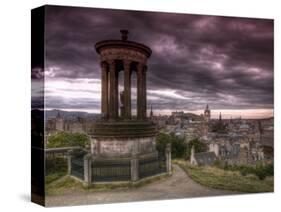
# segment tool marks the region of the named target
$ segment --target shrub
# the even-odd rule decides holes
[[[86,134],[78,133],[59,132],[59,133],[51,135],[48,139],[47,148],[65,147],[74,146],[79,146],[84,147],[84,146],[89,144],[90,140],[88,136]]]
[[[200,139],[195,138],[195,139],[189,141],[187,147],[185,157],[188,158],[190,157],[192,147],[194,146],[195,152],[203,152],[207,151],[207,147],[204,143],[199,140]]]
[[[268,176],[273,176],[274,174],[274,165],[272,164],[268,164],[267,166],[266,164],[264,168],[267,175]]]
[[[273,176],[274,174],[273,164],[265,165],[260,164],[258,165],[257,165],[255,170],[255,174],[260,180],[264,180],[267,176]]]
[[[187,146],[185,142],[185,139],[177,136],[173,133],[171,135],[170,133],[171,144],[172,150],[171,148],[172,154],[172,158],[184,158],[185,154],[186,154]]]
[[[169,143],[171,143],[170,136],[169,134],[163,133],[159,133],[156,138],[156,150],[157,148],[158,152],[163,153],[165,152],[166,145]]]
[[[67,159],[62,157],[55,157],[53,158],[46,158],[46,173],[47,175],[57,173],[66,173],[67,169]]]
[[[222,162],[215,162],[215,166],[222,169],[226,170],[235,171],[239,171],[239,173],[243,176],[250,175],[248,174],[253,174],[255,175],[261,180],[265,179],[268,176],[273,176],[274,174],[273,164],[265,165],[261,164],[255,165],[257,166],[243,165],[230,165],[226,164],[222,165],[221,166]]]
[[[218,168],[224,169],[222,168],[224,168],[224,164],[223,161],[216,159],[218,160],[215,160],[213,165]]]
[[[259,165],[260,166],[256,166],[255,172],[254,170],[256,176],[261,180],[264,180],[266,177],[266,171],[263,166]]]
[[[241,169],[240,172],[240,173],[242,176],[246,176],[249,172],[245,169]]]

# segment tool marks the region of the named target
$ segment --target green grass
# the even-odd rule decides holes
[[[55,157],[51,158],[47,158],[46,161],[46,171],[45,182],[47,185],[59,179],[67,174],[67,159],[63,157]]]
[[[174,163],[178,164],[192,179],[202,185],[213,188],[218,189],[229,190],[248,193],[271,192],[274,190],[274,186],[273,177],[268,177],[263,180],[258,179],[255,175],[250,175],[242,176],[239,172],[233,171],[226,171],[215,167],[199,166],[192,166],[185,161],[181,160],[175,160]]]
[[[143,179],[137,182],[123,182],[105,183],[101,183],[93,184],[89,186],[85,186],[81,181],[77,180],[72,177],[68,176],[64,176],[47,184],[46,185],[46,194],[50,196],[53,195],[62,195],[74,193],[95,192],[100,191],[113,190],[124,189],[137,188],[158,181],[165,179],[168,175],[169,174],[164,174],[157,176]]]
[[[77,180],[76,180],[69,176],[63,176],[63,177],[48,184],[46,184],[46,194],[49,195],[55,195],[71,193],[79,191],[83,191],[84,189],[83,183]]]
[[[58,172],[54,173],[46,175],[45,179],[45,183],[48,184],[52,183],[53,181],[57,180],[67,174],[65,173],[67,172]]]

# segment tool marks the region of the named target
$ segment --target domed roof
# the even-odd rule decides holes
[[[143,44],[132,41],[129,41],[127,40],[129,32],[128,30],[120,30],[120,31],[122,35],[121,40],[106,40],[100,41],[95,44],[96,51],[100,54],[102,48],[126,48],[131,49],[142,52],[143,53],[148,57],[152,54],[152,50],[147,46]]]

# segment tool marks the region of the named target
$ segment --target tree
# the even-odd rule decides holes
[[[156,138],[156,150],[157,148],[158,152],[163,153],[165,152],[166,145],[169,143],[171,143],[170,136],[169,134],[163,133],[159,133]]]
[[[171,145],[171,150],[172,158],[183,158],[185,155],[186,150],[187,146],[185,142],[185,139],[177,136],[173,133],[168,134],[162,133],[160,133],[156,138],[156,147],[159,153],[164,153],[165,151],[166,146],[169,142]]]
[[[84,147],[90,143],[90,139],[89,138],[86,134],[78,133],[59,132],[59,133],[51,135],[48,139],[47,148],[65,147],[76,146]]]
[[[207,146],[197,138],[193,139],[188,142],[186,153],[186,158],[189,158],[191,154],[191,150],[194,145],[194,148],[195,152],[203,152],[207,151]]]
[[[173,133],[170,134],[171,142],[171,148],[172,148],[171,150],[172,158],[184,158],[185,156],[186,151],[187,147],[186,142],[185,144],[185,139],[186,138],[177,136]]]

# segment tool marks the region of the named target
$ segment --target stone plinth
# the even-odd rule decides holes
[[[105,122],[103,123],[98,123],[93,126],[91,136],[91,150],[92,154],[100,156],[109,157],[128,157],[132,155],[152,153],[156,151],[155,145],[156,126],[149,122]]]
[[[117,138],[115,137],[122,138],[130,138],[143,137],[147,137],[156,136],[157,132],[156,125],[151,122],[147,121],[117,121],[113,122],[105,121],[101,121],[95,123],[90,130],[89,133],[93,138],[100,138],[102,137],[107,138],[112,137]]]

